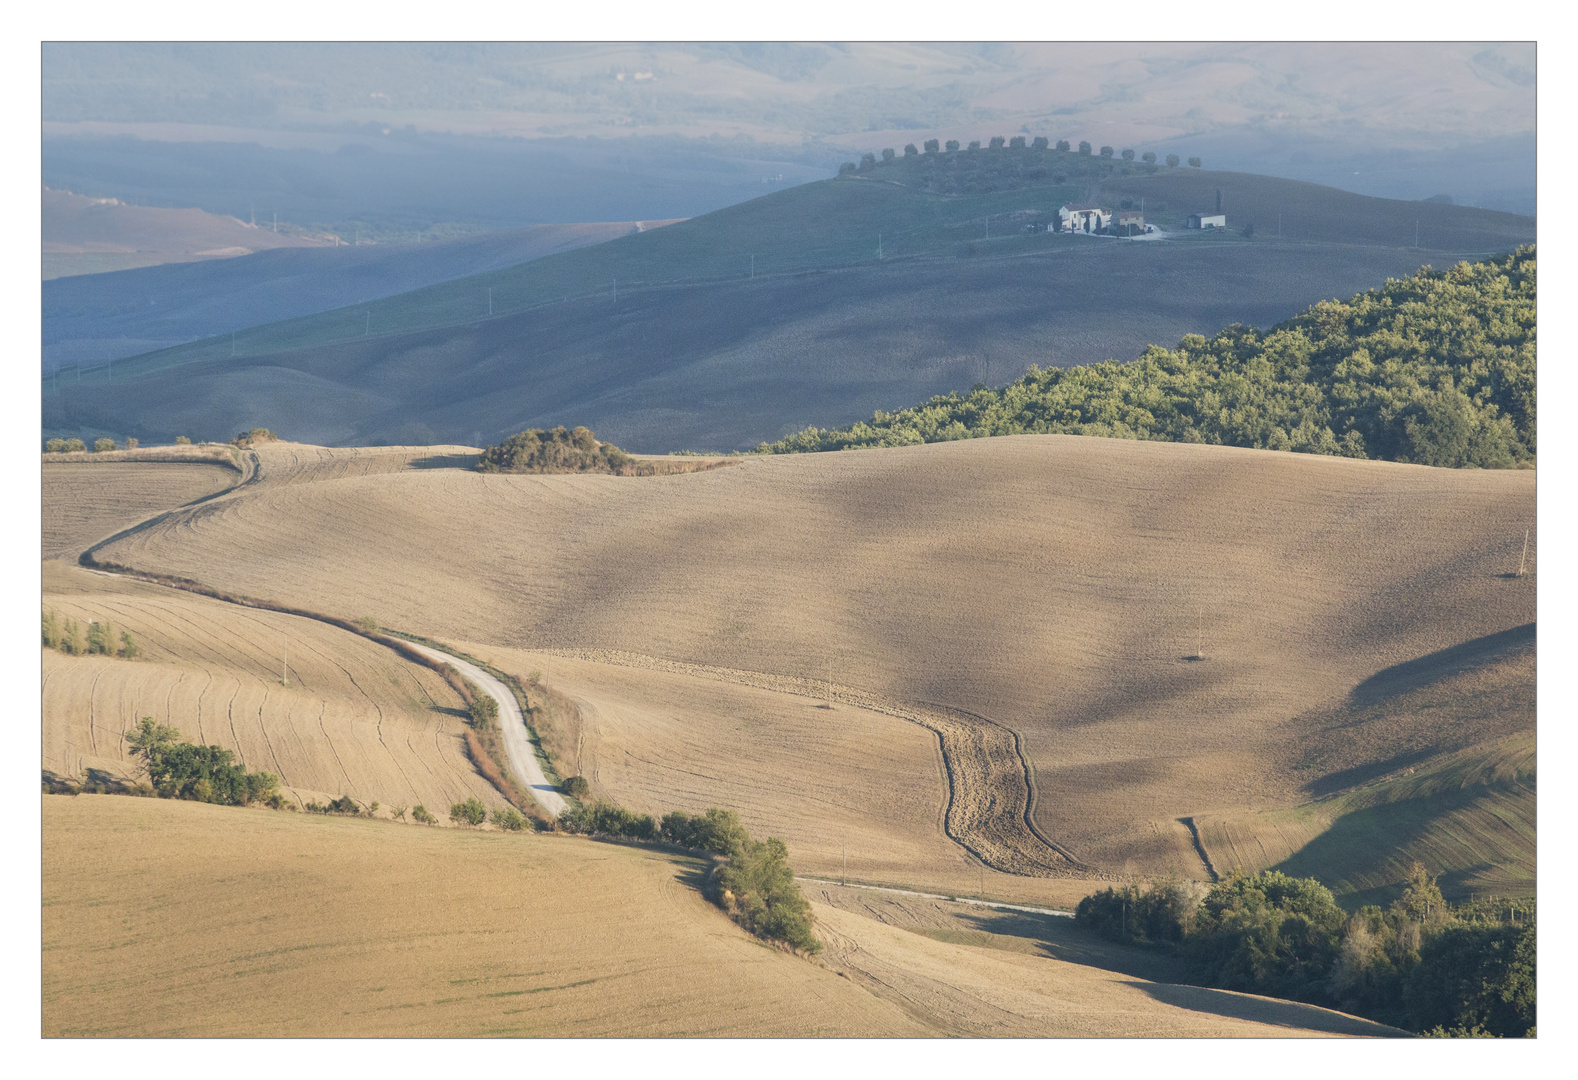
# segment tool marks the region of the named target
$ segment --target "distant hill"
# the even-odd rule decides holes
[[[262,322],[292,318],[396,294],[451,279],[505,268],[547,255],[597,243],[670,222],[652,221],[541,225],[431,243],[279,249],[202,265],[183,263],[105,274],[88,274],[46,282],[43,289],[44,373],[62,365],[95,364],[247,328]]]
[[[196,209],[171,209],[128,205],[114,199],[100,199],[44,188],[42,199],[43,276],[46,280],[67,275],[88,274],[175,262],[232,258],[274,248],[322,247],[333,244],[333,239],[280,233]]]
[[[882,408],[983,382],[1002,383],[1034,364],[1060,366],[1137,356],[1146,346],[1234,323],[1267,327],[1324,298],[1347,296],[1431,264],[1509,250],[1534,238],[1534,219],[1465,207],[1373,199],[1307,184],[1239,174],[1175,170],[1056,150],[1005,149],[913,156],[771,195],[666,228],[378,300],[116,362],[112,388],[107,370],[68,371],[46,389],[45,425],[50,432],[94,428],[157,437],[165,432],[220,436],[240,426],[297,424],[289,435],[327,443],[495,440],[528,427],[585,424],[630,451],[745,447],[815,424],[844,424]],[[1169,232],[1160,243],[1029,232],[1067,201],[1145,199],[1145,213]],[[1179,228],[1205,189],[1221,189],[1231,228],[1208,235]],[[1281,241],[1274,216],[1246,238],[1237,228],[1239,208],[1285,207]]]

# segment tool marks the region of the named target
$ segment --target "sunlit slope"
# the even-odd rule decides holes
[[[118,797],[45,798],[43,1032],[55,1036],[349,1037],[354,1036],[917,1036],[928,1032],[897,1009],[829,972],[756,942],[701,897],[695,883],[701,864],[683,857],[574,840],[472,832]]]
[[[108,464],[44,464],[42,471],[43,558],[73,561],[84,549],[104,538],[147,517],[220,491],[234,483],[238,475],[232,470],[211,465],[119,462]]]
[[[819,679],[832,659],[841,683],[905,699],[957,706],[1019,731],[1036,779],[1038,825],[1089,863],[1203,875],[1183,818],[1305,803],[1317,709],[1340,702],[1378,671],[1535,620],[1534,577],[1509,578],[1534,511],[1534,472],[1460,471],[1217,447],[1029,436],[744,462],[736,467],[677,477],[484,476],[455,468],[422,468],[406,450],[347,454],[288,447],[264,449],[264,481],[202,514],[111,545],[104,557],[241,592],[354,614],[439,638],[527,648],[598,648]],[[291,463],[310,454],[340,460],[348,470],[332,481],[293,480]]]
[[[821,903],[814,908],[828,956],[816,963],[760,945],[701,897],[699,859],[562,837],[447,830],[153,800],[91,796],[44,798],[42,1031],[48,1036],[316,1036],[793,1037],[816,1036],[1267,1036],[1330,1033],[1387,1035],[1389,1029],[1312,1007],[1159,983],[1065,960],[941,942]]]
[[[45,563],[43,607],[84,626],[96,619],[133,634],[143,654],[139,659],[68,655],[45,648],[42,668],[43,768],[58,775],[124,781],[144,778],[123,739],[146,715],[175,728],[190,742],[228,748],[248,770],[273,772],[296,804],[350,795],[363,805],[381,802],[380,816],[421,803],[442,817],[452,803],[474,796],[495,807],[505,803],[465,756],[463,703],[438,674],[362,637],[312,620],[240,607],[179,591]]]

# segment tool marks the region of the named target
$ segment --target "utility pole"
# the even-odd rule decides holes
[[[1417,250],[1419,247],[1419,224],[1416,218],[1416,234],[1415,238],[1414,247]]]
[[[613,278],[612,298],[613,302],[617,304],[617,277]]]
[[[879,245],[878,256],[880,262],[883,257],[882,239],[882,235],[879,231]]]
[[[754,281],[754,255],[751,255],[750,260],[750,278]]]
[[[273,232],[277,235],[278,231],[277,222],[277,210],[273,212]]]
[[[1530,530],[1526,529],[1522,555],[1520,557],[1520,565],[1517,576],[1520,577],[1524,576],[1526,559]]]
[[[370,309],[366,311],[366,322],[364,330],[364,336],[370,336]]]
[[[494,312],[493,305],[493,290],[490,286],[488,289],[488,312],[489,316],[492,316]]]

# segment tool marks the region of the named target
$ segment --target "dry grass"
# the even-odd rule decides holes
[[[43,469],[43,559],[74,559],[85,549],[100,540],[147,517],[225,489],[237,479],[234,470],[215,467],[193,454],[193,463],[153,463],[145,461],[104,462],[111,454],[47,455]],[[60,465],[74,458],[81,461]]]
[[[230,748],[249,769],[273,772],[299,804],[349,794],[364,804],[379,801],[385,816],[396,806],[422,804],[440,815],[452,803],[476,795],[492,808],[505,802],[467,759],[462,702],[439,674],[355,634],[308,619],[244,608],[170,589],[115,578],[60,564],[45,564],[43,605],[83,624],[100,618],[134,634],[145,655],[138,661],[43,651],[43,768],[64,776],[94,769],[113,777],[135,778],[137,771],[121,737],[145,715],[177,728],[191,741]],[[288,648],[290,686],[281,684],[281,665]]]
[[[43,1030],[46,1036],[772,1036],[926,1035],[897,1009],[820,967],[757,943],[704,900],[691,882],[698,864],[682,857],[567,838],[400,827],[383,823],[129,798],[44,797]]]
[[[738,468],[640,480],[592,476],[481,476],[458,448],[337,451],[291,445],[262,448],[262,483],[110,547],[106,559],[321,610],[363,614],[431,638],[518,649],[612,650],[818,681],[834,658],[837,682],[868,694],[964,709],[1017,730],[1036,773],[1038,825],[1082,860],[1113,871],[1204,873],[1180,819],[1295,806],[1308,800],[1306,760],[1323,705],[1338,703],[1377,671],[1535,620],[1534,577],[1507,579],[1534,511],[1534,473],[1448,470],[1211,447],[1033,436],[745,462]],[[851,778],[853,807],[921,779],[873,760]],[[649,766],[631,750],[629,790],[682,792],[669,765]],[[727,733],[722,712],[696,714],[696,754]],[[849,815],[829,802],[802,831],[833,834]],[[1187,663],[1201,619],[1206,661]],[[945,793],[936,780],[925,797],[935,806]],[[786,774],[790,787],[808,784],[804,771]],[[615,682],[616,700],[638,704]]]
[[[43,1031],[46,1037],[675,1036],[1167,1035],[1262,1036],[1386,1030],[1306,1006],[1176,986],[1065,959],[940,941],[842,910],[819,895],[815,910],[831,956],[821,965],[760,945],[703,900],[695,886],[699,863],[682,856],[567,838],[402,828],[380,823],[131,798],[50,796],[43,799]]]

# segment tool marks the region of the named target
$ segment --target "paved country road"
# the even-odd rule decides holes
[[[515,696],[509,688],[482,669],[452,654],[417,643],[407,641],[408,646],[437,661],[450,664],[497,702],[501,729],[510,766],[516,777],[548,813],[556,818],[568,805],[556,787],[547,781],[530,740],[529,732]]]

